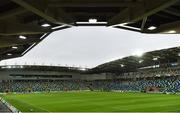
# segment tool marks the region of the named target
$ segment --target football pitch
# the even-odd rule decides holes
[[[36,93],[26,94],[11,94],[3,95],[3,98],[14,106],[19,110],[23,112],[180,112],[180,95],[155,94],[135,93],[130,93],[108,92],[59,92],[57,93],[40,93],[34,94]]]

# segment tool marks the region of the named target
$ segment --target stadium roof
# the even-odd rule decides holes
[[[65,29],[77,26],[104,26],[125,29],[143,33],[180,33],[180,27],[179,29],[180,20],[180,5],[179,0],[155,0],[157,1],[149,0],[1,0],[0,9],[0,60],[16,57],[19,57],[23,55],[45,38],[47,36],[54,31],[59,30]]]
[[[143,53],[142,56],[137,56],[137,55],[125,57],[124,58],[113,61],[100,65],[96,67],[91,70],[90,71],[94,73],[110,72],[115,73],[121,73],[135,71],[138,69],[147,68],[147,67],[151,67],[151,68],[156,65],[162,65],[166,67],[169,67],[170,65],[170,63],[176,63],[180,60],[180,47],[176,47],[174,48],[166,49],[153,51],[151,52]],[[175,65],[177,64],[173,64]]]
[[[80,68],[76,67],[70,67],[56,66],[47,66],[43,65],[45,66],[39,65],[2,65],[4,66],[0,66],[0,71],[5,70],[17,70],[32,71],[49,71],[60,72],[58,71],[63,72],[75,72],[82,73],[85,71]]]

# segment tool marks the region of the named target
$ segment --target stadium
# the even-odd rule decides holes
[[[75,66],[47,65],[27,65],[29,64],[20,65],[16,64],[12,65],[5,64],[0,66],[0,112],[10,112],[14,113],[29,112],[180,112],[180,76],[180,46],[176,46],[144,52],[138,51],[132,55],[127,55],[123,57],[97,65],[91,68]],[[140,34],[147,34],[145,36],[152,34],[158,37],[160,33],[168,36],[173,35],[177,36],[180,32],[179,22],[180,16],[180,2],[177,0],[158,0],[154,1],[146,0],[85,0],[25,0],[5,0],[0,2],[0,20],[1,24],[0,29],[0,62],[14,58],[23,57],[34,49],[55,32],[82,26],[95,27],[99,26],[108,27],[115,29],[134,32]],[[59,49],[52,48],[61,53]],[[126,45],[130,46],[129,41]]]

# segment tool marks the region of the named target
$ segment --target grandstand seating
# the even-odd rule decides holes
[[[131,91],[142,91],[146,89],[148,87],[156,87],[160,88],[160,91],[163,92],[180,92],[180,79],[179,79],[175,77],[169,77],[167,78],[159,78],[148,80],[143,80],[145,79],[140,80],[130,81],[122,81],[118,80],[112,81],[98,81],[94,82],[94,88],[99,89],[97,90],[104,89],[114,90]]]
[[[22,81],[16,80],[18,81],[4,82],[0,83],[0,92],[8,91],[13,92],[32,92],[30,91],[34,92],[49,91],[57,91],[74,90],[85,90],[85,85],[83,81],[67,81],[57,80],[53,81],[41,80],[34,80],[29,81],[25,80],[26,81],[20,80]]]
[[[159,77],[146,79],[126,80],[104,80],[88,81],[90,82],[79,80],[73,80],[75,81],[69,80],[57,80],[51,81],[43,80],[19,81],[4,82],[0,83],[0,92],[10,91],[11,92],[33,92],[52,91],[60,91],[79,90],[87,90],[91,88],[94,90],[112,90],[131,91],[143,91],[148,87],[156,87],[160,88],[160,91],[163,92],[180,92],[180,78],[173,76],[169,77]]]

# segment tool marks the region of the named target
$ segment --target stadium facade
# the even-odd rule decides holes
[[[2,81],[15,80],[51,80],[93,80],[104,79],[108,79],[108,77],[104,74],[89,74],[79,68],[72,67],[68,67],[52,66],[43,66],[21,65],[7,65],[5,66],[1,66],[0,69],[0,78]]]

